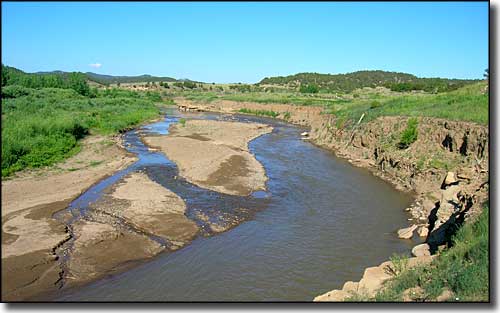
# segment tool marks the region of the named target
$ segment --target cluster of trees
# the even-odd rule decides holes
[[[175,82],[176,79],[169,77],[158,77],[149,75],[131,76],[119,76],[105,75],[89,72],[85,73],[86,77],[87,75],[88,80],[93,81],[100,84],[105,85],[124,83],[129,83],[150,82]]]
[[[319,86],[315,84],[307,84],[305,85],[301,85],[299,91],[302,93],[318,93],[319,91]]]
[[[197,84],[195,82],[189,81],[181,81],[183,82],[178,81],[173,84],[173,85],[179,88],[182,88],[193,89],[197,87]]]
[[[68,73],[62,72],[51,74],[33,74],[27,73],[12,67],[6,66],[2,64],[1,77],[2,75],[2,86],[15,85],[31,88],[51,88],[72,89],[81,95],[90,96],[96,91],[91,90],[87,82],[85,74],[76,72]]]
[[[229,88],[231,90],[236,90],[240,92],[250,92],[256,89],[257,88],[251,88],[254,87],[248,84],[238,84],[236,85],[230,85]]]
[[[476,82],[476,80],[465,80],[432,78],[419,78],[413,75],[405,73],[381,71],[360,71],[352,73],[340,74],[300,73],[288,76],[268,77],[264,78],[259,84],[266,84],[285,85],[294,88],[298,86],[301,92],[305,92],[309,86],[317,86],[319,90],[350,92],[358,88],[383,86],[396,91],[400,91],[421,90],[435,92],[439,92],[453,90],[465,85]]]
[[[393,91],[406,92],[415,90],[419,90],[429,92],[443,92],[455,90],[475,81],[453,79],[431,78],[419,78],[413,81],[402,82],[392,83],[387,83],[383,85]]]

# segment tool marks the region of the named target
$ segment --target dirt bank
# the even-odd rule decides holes
[[[418,229],[425,242],[429,244],[432,253],[438,252],[439,247],[448,244],[451,237],[459,226],[465,221],[476,216],[481,212],[483,203],[488,200],[489,182],[489,127],[468,122],[453,121],[419,116],[417,129],[418,133],[417,140],[407,148],[401,149],[398,145],[402,133],[408,122],[408,117],[393,116],[381,117],[358,125],[354,122],[345,122],[330,114],[321,114],[322,109],[317,107],[308,107],[279,104],[265,104],[229,101],[217,101],[205,103],[176,99],[180,109],[191,111],[210,111],[230,113],[236,113],[242,108],[254,110],[270,110],[279,113],[278,117],[292,123],[310,127],[309,139],[313,143],[332,151],[337,155],[346,159],[355,166],[367,168],[374,174],[392,183],[397,189],[414,192],[416,196],[415,202],[406,210],[414,217],[408,224],[415,225],[409,229]]]
[[[119,146],[119,138],[115,138],[99,136],[92,136],[83,140],[81,151],[77,154],[59,165],[49,169],[22,172],[12,179],[2,180],[2,300],[11,301],[28,299],[42,292],[50,291],[58,287],[62,271],[54,251],[59,246],[69,239],[69,235],[65,227],[52,218],[53,213],[63,209],[75,198],[85,190],[98,181],[133,162],[136,159]]]
[[[202,120],[189,120],[184,124],[171,125],[169,136],[149,136],[142,138],[148,145],[161,149],[169,159],[176,163],[179,169],[179,174],[190,182],[204,188],[232,195],[239,195],[246,196],[257,190],[265,190],[265,185],[267,178],[263,167],[248,150],[248,142],[257,137],[272,131],[272,127],[263,124]]]

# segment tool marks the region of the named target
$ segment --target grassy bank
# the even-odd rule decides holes
[[[423,290],[420,299],[434,300],[446,289],[452,292],[453,296],[449,301],[488,301],[489,297],[489,210],[487,206],[475,222],[466,224],[458,230],[453,239],[453,246],[445,251],[435,259],[431,265],[402,270],[396,277],[388,282],[383,290],[379,292],[373,300],[380,301],[402,301],[405,289],[419,287]],[[404,260],[399,263],[404,265]]]
[[[118,90],[98,90],[91,96],[83,95],[72,89],[50,88],[29,88],[16,85],[2,87],[2,177],[8,176],[17,171],[27,168],[33,168],[51,165],[68,157],[78,151],[79,147],[78,141],[89,133],[106,134],[117,133],[158,115],[159,111],[154,102],[162,99],[155,93],[141,93]]]
[[[471,84],[457,90],[436,94],[421,93],[411,94],[411,93],[395,96],[384,96],[375,98],[361,99],[355,99],[336,104],[327,108],[327,112],[335,115],[342,119],[354,121],[358,119],[364,112],[366,115],[364,120],[368,121],[380,116],[423,116],[462,121],[467,121],[482,124],[488,124],[488,94],[483,92],[486,85],[483,83]]]
[[[466,85],[456,90],[437,93],[415,92],[395,92],[381,88],[377,89],[369,88],[357,89],[350,93],[336,93],[302,94],[285,90],[277,92],[221,92],[191,91],[177,92],[172,96],[182,96],[189,100],[206,103],[218,100],[227,100],[241,102],[252,102],[266,104],[288,104],[302,106],[319,106],[324,108],[325,113],[332,114],[339,118],[339,124],[348,125],[358,120],[361,115],[365,113],[364,123],[380,116],[426,116],[451,120],[475,122],[483,125],[488,124],[488,94],[484,92],[486,85],[485,81],[473,84]]]

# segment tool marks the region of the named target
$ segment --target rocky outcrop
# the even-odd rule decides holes
[[[412,255],[416,256],[415,257],[429,256],[431,255],[429,246],[427,243],[423,243],[416,246],[412,249]]]
[[[367,299],[373,298],[376,294],[383,286],[386,281],[398,274],[398,269],[392,261],[386,261],[378,266],[365,269],[362,279],[358,282],[349,281],[345,283],[342,289],[331,291],[319,296],[315,297],[313,301],[317,302],[326,301],[337,302],[360,298]],[[406,264],[406,268],[410,268],[421,265],[429,264],[433,258],[432,256],[421,256],[419,257],[410,258]]]
[[[412,226],[398,230],[397,233],[399,238],[404,239],[409,239],[413,237],[414,230],[415,231],[418,227],[418,225],[412,225]]]

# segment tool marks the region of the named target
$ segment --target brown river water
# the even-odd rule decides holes
[[[76,218],[85,213],[85,207],[78,204],[95,201],[103,189],[131,171],[142,170],[152,179],[170,189],[183,198],[188,208],[187,215],[203,226],[195,217],[196,210],[207,213],[215,220],[222,215],[235,216],[245,221],[226,232],[219,234],[203,233],[189,245],[172,253],[166,252],[125,272],[99,280],[78,288],[63,290],[52,300],[61,301],[310,301],[316,296],[330,290],[341,288],[346,280],[359,280],[366,267],[378,265],[395,253],[408,254],[415,241],[397,239],[396,229],[407,226],[408,215],[403,211],[412,201],[411,196],[396,190],[389,184],[363,169],[357,168],[327,151],[299,138],[304,129],[271,119],[239,115],[234,117],[208,113],[182,113],[186,118],[231,119],[271,124],[274,128],[273,132],[262,136],[249,143],[250,150],[263,165],[269,178],[266,192],[258,192],[249,197],[228,196],[194,186],[183,180],[173,179],[177,172],[177,167],[160,153],[149,152],[138,139],[136,132],[129,132],[125,138],[130,150],[139,156],[138,162],[95,186],[73,202],[69,209]],[[145,126],[142,131],[165,134],[170,123],[175,122],[181,113],[168,110],[165,121]],[[248,208],[245,212],[234,211],[235,206]]]

